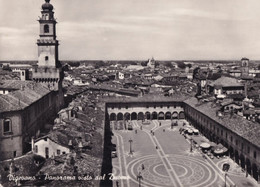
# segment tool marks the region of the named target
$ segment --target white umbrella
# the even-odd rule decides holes
[[[223,149],[215,149],[214,152],[216,154],[223,154],[224,153]]]
[[[211,147],[212,146],[208,143],[204,142],[205,143],[201,143],[200,146],[202,148],[207,149]]]

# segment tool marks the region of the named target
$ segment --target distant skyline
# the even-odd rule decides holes
[[[159,0],[70,0],[51,0],[50,3],[54,6],[55,16],[58,22],[57,27],[57,39],[60,40],[59,55],[59,60],[145,60],[153,57],[157,60],[239,60],[244,57],[254,60],[260,60],[260,0]],[[37,20],[41,10],[41,5],[46,1],[42,0],[0,0],[0,60],[37,60],[38,55],[36,41],[39,37],[39,24]]]

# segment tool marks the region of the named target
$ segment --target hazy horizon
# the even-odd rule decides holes
[[[54,6],[55,16],[58,22],[57,27],[57,39],[60,40],[59,53],[60,60],[108,60],[146,60],[153,57],[157,60],[181,60],[190,61],[201,60],[205,61],[216,60],[222,60],[226,61],[239,60],[244,57],[254,60],[260,59],[260,36],[259,32],[260,28],[260,0],[231,0],[227,1],[223,0],[198,0],[194,1],[190,0],[113,0],[109,1],[103,0],[98,0],[94,1],[88,0],[51,0],[50,3]],[[41,6],[45,0],[7,0],[0,0],[0,5],[2,8],[0,14],[0,61],[15,60],[37,60],[38,55],[36,41],[39,37],[39,24],[37,20],[41,13]]]

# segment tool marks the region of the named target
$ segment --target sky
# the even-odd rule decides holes
[[[59,51],[59,60],[146,60],[153,57],[157,60],[239,60],[243,57],[255,60],[260,60],[260,0],[225,0],[51,0],[50,3],[54,6],[55,16],[58,22],[57,27],[57,38],[60,42]],[[0,60],[37,60],[38,56],[36,41],[39,37],[39,24],[37,20],[44,0],[0,0]]]

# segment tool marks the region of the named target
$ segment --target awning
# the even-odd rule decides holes
[[[223,149],[215,149],[214,152],[216,154],[223,154],[224,153]]]
[[[210,142],[210,144],[212,147],[216,147],[217,146],[216,143],[212,142]]]
[[[188,129],[188,133],[191,134],[193,133],[193,130],[192,129]]]
[[[224,153],[225,153],[229,150],[225,147],[223,148],[222,148]]]
[[[217,147],[221,149],[224,147],[220,142],[218,145],[217,143]]]
[[[193,129],[194,134],[195,133],[199,133],[200,132],[196,129]]]
[[[204,143],[206,142],[200,144],[200,146],[201,148],[206,149],[210,148],[212,146],[208,143]]]

